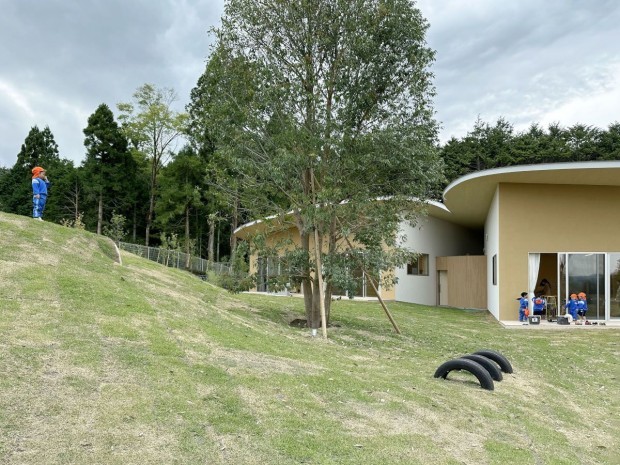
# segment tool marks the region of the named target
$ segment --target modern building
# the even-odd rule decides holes
[[[407,239],[405,245],[421,254],[415,262],[394,271],[399,281],[393,289],[380,290],[384,299],[432,305],[486,309],[500,321],[516,320],[518,308],[516,301],[522,291],[534,293],[543,278],[551,283],[550,298],[560,307],[570,293],[586,292],[588,302],[590,320],[620,320],[620,160],[516,166],[482,171],[463,176],[450,184],[443,193],[443,203],[429,202],[429,214],[415,229],[403,223],[402,230]],[[235,233],[242,237],[261,222],[253,222],[239,228]],[[279,237],[294,236],[294,231],[283,228],[276,233]],[[257,271],[260,260],[253,256],[253,270]],[[373,295],[365,291],[362,285],[362,295]]]

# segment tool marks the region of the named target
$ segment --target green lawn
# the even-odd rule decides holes
[[[488,313],[388,303],[403,335],[396,335],[377,302],[334,301],[329,339],[311,338],[306,330],[287,326],[288,318],[303,315],[303,299],[230,294],[188,274],[124,253],[122,266],[114,262],[114,251],[106,240],[89,233],[0,213],[0,464],[528,464],[620,464],[620,330],[607,327],[583,331],[505,330]],[[473,376],[453,373],[447,381],[432,378],[435,370],[443,361],[484,348],[501,351],[516,370],[497,383],[493,392],[482,390]]]

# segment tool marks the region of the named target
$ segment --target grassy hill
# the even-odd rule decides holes
[[[391,303],[390,308],[404,335],[396,335],[377,303],[336,301],[328,340],[309,337],[306,330],[287,326],[289,317],[303,314],[302,299],[230,294],[188,274],[124,253],[121,266],[109,241],[89,233],[0,213],[0,464],[556,464],[620,463],[619,331],[608,327],[582,331],[535,331],[502,329],[487,313]],[[483,348],[499,350],[512,362],[515,372],[496,384],[493,392],[483,390],[469,374],[451,375],[448,381],[433,379],[434,370],[446,360]]]

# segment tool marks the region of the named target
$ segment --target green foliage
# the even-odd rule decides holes
[[[108,224],[103,227],[103,234],[111,239],[117,243],[123,240],[123,239],[127,234],[125,227],[127,220],[124,216],[113,212],[110,220]]]
[[[461,139],[452,138],[441,148],[441,154],[445,164],[447,181],[452,181],[464,175],[477,171],[508,166],[530,164],[607,160],[620,160],[620,124],[612,123],[606,131],[589,125],[578,124],[565,128],[556,123],[551,124],[545,129],[534,123],[526,131],[515,132],[511,124],[501,118],[493,125],[477,119],[474,129]],[[442,184],[436,191],[436,196],[440,198],[440,191],[446,184]]]
[[[106,104],[101,104],[89,118],[87,127],[83,130],[85,137],[84,143],[87,150],[86,158],[82,164],[83,188],[85,195],[89,202],[87,202],[89,223],[97,226],[97,230],[101,231],[103,223],[113,210],[128,212],[133,202],[135,180],[137,176],[137,165],[128,148],[127,139],[114,119],[113,113]],[[98,218],[98,211],[100,207],[104,218]]]
[[[66,227],[71,228],[82,230],[85,230],[86,228],[82,218],[83,218],[83,214],[82,213],[78,213],[74,219],[62,219],[60,222],[61,225]]]
[[[122,123],[122,129],[132,148],[142,154],[145,160],[148,160],[148,179],[149,193],[148,210],[146,220],[145,241],[147,246],[149,245],[150,231],[154,216],[155,203],[158,192],[158,180],[160,170],[172,156],[175,142],[186,131],[187,121],[187,114],[172,110],[172,104],[177,98],[175,92],[171,89],[159,89],[151,84],[144,84],[135,91],[132,103],[120,103],[116,106],[120,112],[119,119]]]
[[[247,261],[247,256],[249,252],[248,244],[244,242],[239,244],[235,249],[231,257],[230,264],[231,269],[229,273],[224,273],[218,276],[218,285],[233,293],[237,293],[247,291],[254,285],[254,281],[253,277],[249,275],[249,267]]]
[[[411,197],[426,199],[442,175],[436,145],[437,125],[433,118],[431,74],[429,68],[435,54],[425,44],[426,21],[408,0],[267,1],[231,0],[227,5],[221,27],[216,31],[217,43],[198,88],[194,90],[190,113],[195,137],[204,144],[211,143],[215,154],[224,160],[225,172],[234,176],[234,188],[230,189],[224,176],[220,189],[237,197],[242,209],[252,218],[292,212],[300,235],[312,234],[316,230],[326,243],[333,244],[348,231],[364,247],[379,251],[381,243],[395,237],[402,209],[412,212]],[[304,264],[303,279],[308,279],[311,262]]]
[[[162,249],[174,251],[181,251],[181,245],[177,234],[175,233],[167,234],[162,232],[160,235],[160,248]]]

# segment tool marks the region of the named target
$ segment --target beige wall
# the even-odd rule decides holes
[[[499,303],[499,320],[516,320],[518,313],[518,306],[515,299],[528,288],[528,253],[591,252],[620,251],[620,187],[606,186],[579,186],[579,172],[574,172],[575,185],[503,184],[498,185],[499,197],[499,283],[500,288]]]
[[[266,246],[271,247],[280,246],[282,250],[290,250],[301,245],[300,237],[298,229],[291,225],[288,229],[271,232],[266,235]],[[395,300],[395,289],[393,285],[390,289],[380,288],[379,291],[382,299],[387,300]],[[257,263],[258,255],[253,251],[251,251],[250,260],[249,273],[253,274],[257,272]],[[315,245],[314,236],[310,235],[310,254],[314,255]],[[339,249],[344,251],[348,249],[346,241],[342,240],[338,244]],[[325,239],[323,245],[323,250],[327,251],[328,244]],[[373,290],[369,288],[368,293],[370,294]],[[391,276],[394,273],[389,272]],[[252,290],[256,291],[256,287]]]

